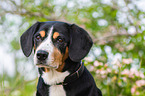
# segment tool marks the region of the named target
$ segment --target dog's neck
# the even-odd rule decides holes
[[[70,72],[70,74],[74,73],[80,66],[81,65],[81,61],[79,62],[74,62],[68,57],[65,62],[64,69],[63,67],[63,72],[68,71]]]

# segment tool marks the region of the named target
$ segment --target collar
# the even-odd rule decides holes
[[[72,82],[76,80],[81,76],[84,71],[84,65],[81,61],[81,64],[79,68],[73,73],[69,75],[65,78],[64,82],[57,83],[56,85],[67,85],[67,84]]]

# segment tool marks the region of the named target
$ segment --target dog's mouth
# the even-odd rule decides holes
[[[46,68],[52,68],[57,69],[57,66],[53,66],[41,64],[36,64],[36,66],[40,67],[38,68],[43,68],[41,67]]]
[[[48,65],[38,64],[35,65],[39,67],[50,68]]]

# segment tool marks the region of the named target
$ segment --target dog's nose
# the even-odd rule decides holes
[[[44,59],[45,61],[48,56],[48,52],[41,50],[40,49],[37,53],[37,59],[43,61]]]

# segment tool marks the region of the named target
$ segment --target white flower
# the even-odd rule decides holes
[[[107,72],[110,73],[111,73],[111,69],[109,68],[107,68]]]
[[[93,62],[93,58],[90,57],[86,57],[83,59],[89,62]]]
[[[136,84],[139,88],[140,87],[145,85],[145,80],[138,80],[137,82],[136,80]]]
[[[94,66],[90,66],[89,71],[93,71],[94,70]]]
[[[99,62],[98,61],[94,61],[94,66],[99,66]]]
[[[129,75],[130,73],[131,72],[127,69],[125,69],[120,73],[123,75]]]
[[[99,66],[103,66],[103,63],[98,61],[94,61],[94,66],[97,66],[95,67]]]
[[[121,61],[125,64],[129,64],[133,62],[134,61],[130,58],[128,59],[124,59]]]
[[[125,77],[123,77],[123,81],[126,82],[127,82],[127,78]]]
[[[140,75],[141,78],[145,78],[144,74],[141,72]]]
[[[137,88],[133,87],[132,86],[131,91],[132,94],[135,93],[136,89]]]

